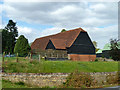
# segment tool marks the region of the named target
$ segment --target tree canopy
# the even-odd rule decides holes
[[[2,31],[2,52],[11,53],[13,53],[15,44],[16,42],[16,37],[18,37],[18,33],[16,25],[16,23],[11,20],[9,20],[8,24],[6,26]]]
[[[2,29],[0,29],[0,55],[2,52]]]
[[[96,49],[97,47],[97,42],[95,41],[93,41],[93,43],[95,47]]]
[[[62,28],[61,32],[65,32],[67,30],[63,29]]]
[[[118,61],[120,60],[120,51],[118,47],[120,47],[118,44],[118,40],[116,39],[110,39],[110,46],[111,44],[110,48],[111,48],[110,52],[110,56],[111,56],[113,60]]]
[[[20,35],[20,36],[17,41],[15,45],[14,52],[19,54],[18,55],[18,56],[23,57],[23,56],[27,56],[31,49],[28,42],[28,39],[25,38],[24,35]]]
[[[95,41],[93,41],[93,44],[96,49],[96,53],[99,49],[98,47],[97,49],[97,42]]]

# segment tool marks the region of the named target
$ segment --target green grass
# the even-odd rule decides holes
[[[25,84],[21,82],[15,83],[13,83],[7,80],[2,80],[2,88],[31,88],[25,85]]]
[[[13,58],[5,58],[5,63],[3,63],[4,71],[8,73],[20,72],[23,73],[70,73],[76,70],[80,71],[81,72],[109,72],[118,71],[118,62],[114,61],[110,62],[88,62],[72,61],[47,61],[41,60],[41,62],[39,62],[35,60],[31,63],[30,62],[28,59],[20,58],[19,56],[19,63],[16,62],[16,58],[12,57]]]
[[[29,88],[58,88],[55,86],[50,87],[48,86],[41,87],[37,86],[35,86],[31,85],[33,86],[29,85],[28,85],[22,82],[17,82],[15,83],[14,81],[14,83],[8,80],[2,80],[2,88],[26,88],[24,89]]]

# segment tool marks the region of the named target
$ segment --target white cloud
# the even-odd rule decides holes
[[[30,34],[32,31],[32,29],[27,27],[18,27],[18,31],[19,33]]]
[[[27,38],[29,42],[31,42],[35,40],[36,37],[37,39],[40,35],[40,32],[31,28],[27,27],[22,27],[18,26],[18,30],[19,36],[22,35],[23,35]]]
[[[52,27],[54,28],[49,28],[45,29],[41,32],[41,36],[45,36],[55,34],[61,32],[61,30],[64,28]]]
[[[0,15],[0,30],[2,27],[2,20]]]
[[[98,47],[103,47],[105,43],[109,41],[110,38],[116,38],[117,34],[118,36],[117,30],[118,30],[117,26],[118,22],[118,3],[116,2],[102,2],[98,3],[94,2],[71,2],[72,3],[66,2],[45,2],[47,3],[41,2],[32,2],[34,1],[28,2],[9,2],[5,1],[3,8],[3,9],[6,13],[6,16],[13,19],[30,23],[36,23],[44,25],[50,25],[54,26],[53,28],[49,28],[44,30],[41,31],[43,32],[26,27],[19,27],[19,31],[21,35],[22,34],[26,35],[29,39],[29,41],[33,41],[34,39],[39,37],[57,33],[60,32],[61,29],[64,28],[68,29],[82,27],[86,29],[90,35],[92,39],[98,42]],[[97,28],[99,27],[106,27],[104,28]]]
[[[22,27],[18,26],[18,30],[19,36],[22,35],[24,35],[28,40],[29,38],[29,42],[33,42],[36,38],[39,38],[45,36],[54,34],[58,33],[63,29],[61,28],[56,27],[50,28],[48,28],[40,31],[27,27]]]
[[[8,17],[13,18],[17,20],[26,21],[24,22],[32,23],[47,24],[52,25],[56,27],[67,27],[65,28],[74,27],[86,26],[89,27],[98,26],[112,24],[114,23],[115,24],[117,23],[117,19],[118,13],[117,15],[117,10],[118,6],[116,1],[116,3],[111,2],[111,3],[92,3],[82,2],[78,3],[73,2],[75,3],[56,2],[45,2],[47,3],[39,2],[31,2],[27,3],[17,2],[5,2],[4,7],[4,11],[6,12]]]
[[[0,15],[2,12],[2,4],[0,4]]]
[[[90,2],[119,2],[119,0],[105,0],[107,1],[103,0],[13,0],[15,1],[11,0],[5,0],[3,1],[12,2],[85,2],[83,1]]]
[[[2,5],[0,3],[0,30],[2,27]]]
[[[97,4],[90,6],[90,8],[96,11],[102,11],[107,8],[106,7],[105,5],[100,3],[101,4]]]
[[[100,28],[92,27],[94,28],[90,27],[91,28],[84,27],[83,29],[87,31],[92,40],[93,41],[97,41],[98,45],[98,47],[102,49],[107,42],[108,44],[111,38],[115,38],[118,39],[118,26],[116,25],[112,25],[114,26],[103,27],[105,28]]]

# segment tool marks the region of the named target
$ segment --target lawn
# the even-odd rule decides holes
[[[80,71],[81,72],[109,72],[118,71],[118,62],[114,61],[108,62],[103,61],[105,62],[88,62],[72,61],[46,61],[42,59],[39,63],[37,60],[32,60],[34,61],[30,63],[30,60],[24,58],[20,58],[19,56],[19,61],[17,64],[16,59],[17,58],[13,57],[11,58],[5,58],[5,61],[2,66],[4,68],[4,72],[11,73],[19,72],[20,73],[70,73],[76,70]]]

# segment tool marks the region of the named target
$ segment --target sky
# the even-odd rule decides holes
[[[58,33],[63,29],[69,30],[81,27],[82,28],[86,31],[87,31],[92,41],[96,41],[98,45],[98,48],[103,48],[105,44],[109,42],[111,38],[118,38],[118,2],[92,2],[94,1],[88,2],[87,0],[74,2],[46,2],[48,1],[45,2],[37,0],[29,0],[29,2],[24,0],[21,1],[21,2],[17,0],[2,0],[0,3],[0,28],[4,28],[7,24],[10,19],[17,23],[16,24],[18,28],[19,37],[21,35],[23,35],[28,39],[29,43],[34,41],[37,38],[49,35]]]

